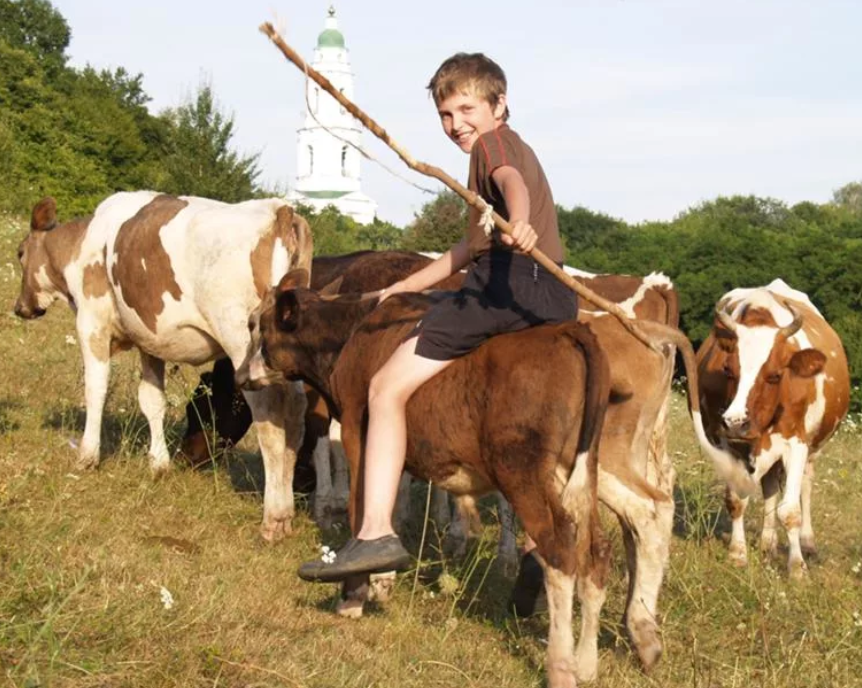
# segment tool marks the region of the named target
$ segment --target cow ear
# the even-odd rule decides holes
[[[826,356],[821,352],[815,349],[805,349],[795,353],[791,358],[789,363],[789,367],[792,373],[799,377],[807,378],[812,377],[823,371],[826,361]]]
[[[307,270],[303,268],[299,268],[288,271],[282,278],[277,286],[277,293],[280,294],[288,290],[303,287],[307,288],[310,283],[310,276]]]
[[[31,230],[36,231],[48,231],[54,228],[57,224],[56,215],[56,200],[52,197],[45,197],[34,206],[31,217]]]
[[[276,327],[280,330],[286,332],[292,332],[298,328],[300,319],[300,311],[298,299],[296,294],[293,290],[288,290],[278,294],[276,301]]]
[[[342,275],[337,278],[320,289],[318,292],[321,296],[334,296],[339,294],[339,291],[343,282],[344,276]]]

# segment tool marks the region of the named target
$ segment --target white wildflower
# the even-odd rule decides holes
[[[861,615],[859,611],[854,611],[852,615],[854,620],[854,626],[858,627],[862,627],[862,613]]]
[[[67,345],[75,345],[78,343],[77,342],[74,336],[70,335],[66,335],[65,337],[65,341]]]
[[[862,562],[856,562],[851,568],[852,573],[857,574],[859,574],[862,569]]]
[[[329,564],[333,563],[336,559],[336,552],[326,545],[322,545],[320,549],[322,554],[321,558],[324,563]]]
[[[162,604],[165,610],[170,610],[174,605],[174,599],[170,591],[166,587],[162,586],[160,588],[160,595]]]

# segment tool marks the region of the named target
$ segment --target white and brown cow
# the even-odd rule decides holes
[[[728,485],[726,502],[733,521],[729,557],[741,566],[748,562],[743,520],[749,494],[762,484],[765,502],[761,549],[773,555],[777,549],[776,516],[786,530],[789,542],[789,573],[799,577],[807,571],[803,554],[815,551],[811,514],[811,497],[815,457],[847,413],[849,402],[849,369],[841,340],[806,296],[778,279],[765,287],[732,290],[718,300],[714,327],[698,352],[701,404],[703,408],[706,436],[699,439]],[[777,504],[782,472],[787,477],[783,498]]]
[[[24,275],[15,311],[21,318],[38,318],[56,298],[67,301],[76,312],[76,325],[85,365],[86,426],[80,447],[78,468],[94,467],[99,463],[101,418],[108,385],[111,353],[136,346],[141,356],[142,376],[138,392],[140,406],[151,427],[150,464],[154,474],[168,469],[169,457],[163,430],[165,361],[199,364],[227,355],[238,368],[243,362],[249,342],[248,315],[258,304],[262,295],[292,267],[310,268],[312,247],[308,224],[280,199],[262,199],[232,205],[204,198],[170,196],[148,191],[115,193],[100,204],[92,217],[57,225],[55,200],[44,198],[33,210],[30,232],[18,249]],[[300,439],[304,397],[295,385],[246,394],[260,439],[266,474],[262,535],[272,541],[290,532],[293,507],[291,484],[296,447]]]

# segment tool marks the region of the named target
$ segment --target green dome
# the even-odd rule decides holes
[[[319,48],[345,48],[344,36],[336,29],[325,29],[319,36],[317,46]]]

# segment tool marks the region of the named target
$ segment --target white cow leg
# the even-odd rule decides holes
[[[807,557],[816,556],[817,552],[815,541],[811,512],[812,491],[814,478],[814,456],[810,456],[807,461],[802,481],[801,498],[802,517],[801,536],[801,548],[803,555]]]
[[[84,362],[86,415],[85,428],[79,450],[79,457],[75,467],[80,470],[98,467],[100,457],[100,437],[104,405],[107,392],[110,369],[110,338],[106,332],[103,337],[95,336],[79,322],[78,327],[78,334]]]
[[[580,605],[581,625],[578,643],[575,653],[575,663],[577,679],[583,682],[588,682],[596,679],[598,672],[598,636],[600,628],[600,614],[606,599],[606,591],[604,587],[597,584],[591,574],[577,580],[577,589]]]
[[[788,571],[791,578],[803,578],[807,572],[807,567],[804,561],[801,548],[800,533],[802,522],[802,516],[800,504],[802,486],[806,463],[808,459],[808,449],[806,445],[795,438],[791,438],[788,443],[788,447],[784,455],[785,469],[787,475],[785,492],[778,508],[778,517],[786,531],[789,545]]]
[[[576,669],[574,653],[574,641],[572,629],[572,614],[575,579],[574,575],[568,575],[561,571],[546,564],[540,557],[540,561],[543,565],[550,623],[546,664],[547,679],[549,688],[576,688]]]
[[[763,528],[761,534],[760,549],[763,554],[769,557],[776,557],[778,545],[777,524],[777,508],[781,485],[781,474],[783,470],[782,464],[778,461],[764,476],[761,481],[764,498],[764,509]]]
[[[149,458],[151,473],[157,477],[167,472],[170,467],[170,458],[164,434],[164,419],[166,408],[166,399],[164,389],[165,362],[140,351],[142,377],[138,389],[138,401],[142,412],[149,424],[150,436]]]
[[[312,457],[316,480],[314,496],[313,517],[320,528],[327,529],[332,526],[333,498],[334,498],[330,462],[330,442],[328,435],[317,437]]]
[[[285,424],[286,407],[283,388],[275,385],[262,390],[243,392],[251,410],[253,421],[258,438],[264,465],[265,478],[263,518],[261,526],[261,534],[264,539],[270,542],[278,541],[291,532],[294,507],[292,485],[285,482],[286,442]]]
[[[618,516],[623,534],[629,581],[627,603],[623,621],[629,636],[645,669],[650,670],[662,656],[663,648],[657,617],[658,599],[669,554],[673,521],[673,501],[656,502],[633,492],[614,476],[599,468],[598,497]],[[587,642],[582,638],[581,643]]]
[[[744,525],[744,514],[749,501],[749,497],[740,498],[728,484],[725,495],[725,504],[731,518],[732,526],[728,553],[730,561],[738,567],[744,567],[748,563],[746,539]]]
[[[340,513],[346,513],[349,497],[349,467],[341,441],[341,424],[333,419],[330,423],[329,436],[330,440],[332,481],[334,494],[333,501],[333,507]]]

